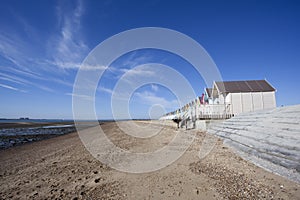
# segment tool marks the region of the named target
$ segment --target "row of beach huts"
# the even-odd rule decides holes
[[[276,108],[276,99],[275,95],[276,89],[266,80],[247,80],[243,81],[224,81],[214,82],[212,88],[205,88],[202,96],[197,98],[189,103],[178,109],[172,112],[167,113],[159,119],[164,120],[177,120],[182,121],[189,120],[194,121],[200,119],[206,120],[217,119],[227,119],[239,114],[243,113],[250,112],[267,109]]]

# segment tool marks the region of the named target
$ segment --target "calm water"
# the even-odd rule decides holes
[[[73,120],[69,120],[68,118],[68,120],[58,119],[0,119],[0,123],[18,123],[22,122],[35,123],[50,123],[67,122],[73,122]]]

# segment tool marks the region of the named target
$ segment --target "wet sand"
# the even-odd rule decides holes
[[[69,121],[70,122],[22,122],[4,123],[0,123],[0,149],[4,149],[36,141],[47,139],[61,135],[74,132],[76,129],[74,123]]]
[[[230,149],[223,145],[223,141],[219,139],[210,154],[200,161],[198,156],[199,150],[206,133],[193,130],[196,135],[196,139],[182,157],[168,167],[151,173],[137,174],[124,173],[114,170],[92,157],[82,144],[77,133],[68,134],[45,140],[22,145],[0,151],[0,199],[102,199],[300,199],[300,185],[275,174],[266,171],[244,160],[238,156]],[[164,146],[177,132],[176,127],[166,126],[160,135],[147,139],[136,139],[122,133],[115,123],[107,122],[101,126],[109,138],[117,145],[125,149],[136,151],[142,150],[146,152]],[[142,126],[139,130],[133,130],[137,132],[146,130]],[[149,122],[135,122],[144,125]]]
[[[66,122],[62,121],[62,122],[30,122],[14,122],[0,123],[0,129],[5,128],[30,128],[46,126],[65,125],[70,125],[74,124],[74,123],[70,121]]]

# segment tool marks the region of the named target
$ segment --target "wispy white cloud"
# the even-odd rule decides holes
[[[1,84],[0,82],[0,87],[1,87],[12,90],[25,93],[28,91],[22,90],[20,89],[15,87],[4,84]]]
[[[55,92],[55,90],[44,85],[30,81],[26,79],[19,77],[20,76],[11,75],[0,72],[0,80],[3,80],[7,82],[15,83],[27,88],[32,87],[38,88],[44,91],[51,92],[51,93]],[[3,84],[2,87],[4,87],[4,85],[6,85],[8,89],[14,90],[22,92],[29,92],[24,90],[23,90],[13,87],[9,86],[5,84]],[[12,88],[9,88],[10,87]],[[16,89],[13,89],[14,88]]]
[[[53,58],[58,67],[66,67],[66,69],[78,69],[78,64],[72,66],[74,67],[70,67],[70,63],[74,64],[76,63],[80,63],[82,59],[86,56],[89,50],[88,46],[85,43],[81,33],[81,18],[84,13],[84,7],[83,2],[79,0],[76,3],[76,8],[70,12],[65,12],[63,5],[58,5],[56,11],[57,9],[57,19],[60,25],[60,30],[59,35],[54,36],[49,45],[51,50],[50,52],[51,54],[55,53]],[[54,53],[52,48],[55,49]]]
[[[131,93],[130,92],[125,90],[126,91],[119,92],[121,91],[116,91],[112,89],[101,86],[96,89],[100,92],[103,92],[108,94],[111,95],[112,101],[116,101],[123,100],[127,101],[130,97]]]
[[[122,66],[124,66],[132,68],[137,66],[138,65],[144,64],[149,62],[152,58],[152,56],[148,54],[141,54],[136,51],[132,53],[132,54],[122,61]]]
[[[172,100],[168,100],[163,97],[157,96],[155,93],[147,91],[143,91],[145,92],[137,92],[133,94],[137,97],[138,97],[138,102],[143,104],[150,105],[150,106],[153,105],[157,104],[162,106],[165,108],[174,108],[178,107],[178,101],[174,99]]]
[[[23,65],[23,69],[29,71],[29,67],[28,69],[25,64],[27,63],[26,61],[26,57],[23,52],[22,50],[24,50],[26,45],[25,42],[20,39],[20,37],[15,34],[10,34],[2,32],[0,32],[0,55],[4,58],[11,62],[13,64],[18,67],[22,67]]]
[[[99,65],[91,65],[78,63],[72,62],[58,62],[54,63],[51,64],[54,64],[61,68],[66,69],[79,69],[89,71],[94,70],[98,70],[103,71],[107,69],[108,68],[107,66]]]
[[[53,77],[52,79],[51,77],[51,81],[56,83],[62,85],[72,88],[73,88],[74,83],[73,83],[69,81]]]
[[[3,80],[19,84],[23,86],[28,86],[26,87],[32,86],[48,92],[55,92],[55,90],[48,87],[32,81],[30,81],[26,79],[19,77],[20,76],[11,75],[0,72],[0,79]]]
[[[120,71],[124,72],[126,75],[127,76],[150,76],[155,75],[155,72],[154,71],[150,69],[134,68],[132,69],[121,69]]]
[[[86,56],[89,49],[85,43],[81,28],[81,18],[85,11],[83,1],[79,0],[71,3],[75,3],[75,8],[68,3],[58,2],[56,12],[58,24],[56,31],[41,34],[41,31],[33,26],[23,17],[18,13],[12,13],[12,19],[21,26],[20,31],[7,28],[0,30],[0,56],[8,62],[2,64],[0,71],[10,75],[0,77],[2,80],[14,83],[26,85],[29,87],[35,87],[50,92],[56,91],[51,88],[51,82],[60,83],[71,87],[73,84],[66,81],[72,79],[73,74],[68,72],[70,70],[78,70],[84,57]],[[104,70],[105,66],[82,66],[82,70]]]
[[[41,73],[42,66],[37,64],[36,60],[32,59],[34,57],[33,54],[36,54],[32,50],[30,42],[20,38],[25,37],[18,35],[14,33],[8,34],[10,33],[5,33],[0,31],[0,56],[11,63],[6,64],[1,66],[0,79],[10,82],[16,83],[21,85],[34,87],[50,92],[55,91],[46,86],[43,86],[41,83],[37,84],[33,83],[37,80],[45,80],[50,76],[42,76]],[[12,86],[11,90],[14,90]],[[23,92],[23,90],[17,90]],[[33,43],[35,42],[31,41]]]
[[[92,96],[80,94],[70,93],[66,93],[64,94],[69,96],[81,98],[85,100],[93,101],[94,99],[94,97]]]
[[[17,83],[23,85],[29,85],[33,83],[25,79],[18,76],[8,74],[0,72],[0,79],[5,80],[11,82]]]
[[[45,77],[44,77],[40,74],[36,72],[32,72],[26,71],[25,70],[11,67],[9,68],[7,68],[3,70],[14,74],[19,76],[21,75],[22,77],[26,77],[31,79],[40,80],[45,80]]]
[[[156,92],[158,91],[158,86],[154,84],[151,84],[151,89]]]
[[[51,92],[51,93],[55,93],[56,91],[56,90],[51,88],[44,85],[36,84],[34,84],[34,87],[36,87],[44,91]]]
[[[128,56],[117,59],[115,63],[111,66],[109,66],[106,70],[110,71],[114,75],[110,77],[112,78],[119,79],[123,74],[128,73],[132,76],[135,75],[139,75],[144,74],[146,75],[153,74],[153,73],[146,71],[144,73],[140,70],[135,68],[137,67],[137,66],[145,64],[150,62],[153,58],[151,54],[147,53],[141,53],[137,51],[131,52]]]
[[[109,93],[107,94],[112,94],[113,92],[113,90],[108,88],[102,87],[98,87],[98,90],[104,92]]]
[[[0,80],[9,81],[10,82],[19,84],[23,85],[24,83],[21,82],[16,80],[5,77],[1,77],[0,75]]]

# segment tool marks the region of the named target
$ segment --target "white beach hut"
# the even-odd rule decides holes
[[[221,104],[225,105],[230,108],[230,112],[235,115],[237,114],[259,110],[274,108],[276,108],[275,89],[270,83],[265,80],[251,80],[249,81],[234,81],[214,82],[213,87],[211,93],[211,100],[213,104]]]

